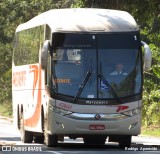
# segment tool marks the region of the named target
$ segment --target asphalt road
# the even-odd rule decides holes
[[[120,149],[118,145],[118,143],[111,143],[106,142],[106,144],[102,146],[87,146],[83,144],[83,140],[80,138],[76,140],[72,140],[68,138],[65,138],[65,142],[63,143],[59,142],[57,147],[51,147],[49,148],[45,146],[46,145],[31,143],[33,144],[23,144],[20,140],[20,135],[19,131],[14,128],[11,120],[0,117],[0,154],[15,154],[20,153],[33,154],[37,153],[48,154],[135,154],[133,153],[140,154],[160,154],[160,138],[147,137],[141,136],[136,137],[132,137],[132,143],[130,148]]]

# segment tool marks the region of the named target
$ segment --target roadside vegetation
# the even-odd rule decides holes
[[[45,11],[56,8],[67,8],[86,7],[90,7],[110,9],[114,9],[123,10],[128,12],[135,18],[137,22],[140,26],[142,40],[146,42],[150,47],[152,51],[153,58],[152,63],[152,67],[149,72],[144,72],[145,76],[144,80],[143,111],[143,129],[142,133],[147,134],[147,133],[152,134],[151,132],[155,132],[153,134],[160,136],[160,73],[160,0],[154,0],[151,1],[147,0],[110,0],[50,0],[46,1],[40,0],[7,0],[0,3],[0,115],[12,117],[11,92],[11,78],[12,48],[12,42],[14,37],[14,33],[16,28],[19,24],[27,21],[37,15]]]
[[[152,126],[144,127],[143,125],[141,135],[145,136],[149,136],[156,137],[160,138],[160,127],[158,124],[157,126],[151,125]]]
[[[12,118],[12,106],[11,102],[3,102],[5,103],[1,103],[0,106],[0,116],[2,116]]]

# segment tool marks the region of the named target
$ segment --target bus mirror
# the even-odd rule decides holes
[[[144,48],[144,70],[146,70],[146,71],[150,69],[151,68],[152,56],[151,51],[149,47],[145,42],[141,41],[142,44]]]
[[[47,66],[47,62],[48,54],[50,48],[50,44],[49,40],[46,40],[44,43],[43,48],[42,46],[41,57],[41,65],[42,69],[46,70]]]

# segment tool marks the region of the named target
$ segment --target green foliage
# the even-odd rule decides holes
[[[6,102],[0,103],[0,116],[12,117],[12,105],[10,101],[8,102],[4,101]]]
[[[76,0],[71,4],[71,8],[81,8],[85,6],[83,1],[81,1],[77,0],[76,2]]]
[[[0,44],[0,57],[1,61],[0,66],[1,67],[0,72],[0,102],[4,103],[2,102],[6,101],[11,101],[11,63],[12,49],[10,44],[5,44],[5,45],[1,43]]]
[[[0,62],[1,60],[0,67],[0,104],[6,102],[11,102],[11,74],[12,42],[14,37],[14,33],[17,26],[21,23],[25,22],[29,20],[35,16],[45,11],[56,8],[63,8],[92,7],[96,8],[117,9],[128,11],[135,18],[141,29],[141,36],[142,40],[149,44],[152,51],[153,60],[152,61],[152,67],[150,71],[145,73],[144,83],[143,108],[143,121],[146,126],[153,124],[160,124],[160,12],[160,4],[159,0],[151,0],[153,1],[145,0],[99,0],[46,0],[48,1],[40,0],[7,0],[0,3]]]
[[[145,125],[147,127],[154,124],[160,124],[160,48],[156,45],[152,43],[150,46],[152,53],[152,67],[150,71],[149,72],[145,72],[144,88],[143,103],[144,108],[143,113],[143,121]],[[151,37],[149,37],[150,40],[154,39]],[[155,34],[156,39],[157,37],[157,35],[159,34]]]

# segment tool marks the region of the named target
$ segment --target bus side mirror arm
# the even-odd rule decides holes
[[[145,51],[144,56],[144,70],[146,71],[150,69],[151,67],[152,59],[152,55],[151,51],[149,47],[145,42],[141,41],[142,44],[144,48],[144,53]]]
[[[46,40],[43,45],[41,53],[41,57],[40,61],[42,69],[46,70],[47,69],[47,65],[48,53],[49,53],[51,48],[50,45],[50,41],[48,40]]]

